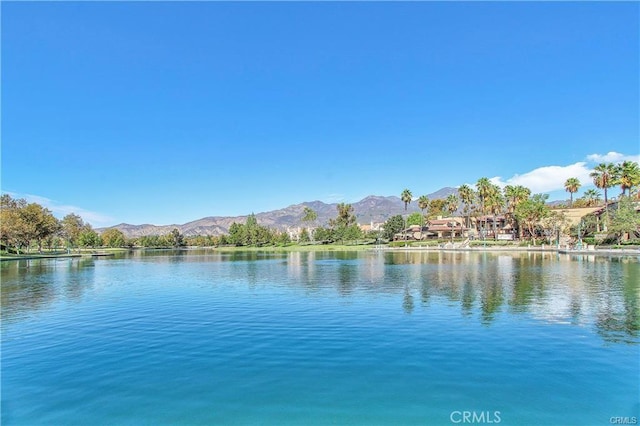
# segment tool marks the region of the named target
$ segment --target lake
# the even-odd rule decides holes
[[[608,425],[619,417],[630,422],[640,417],[640,265],[638,257],[571,256],[552,253],[417,252],[395,251],[347,252],[227,252],[187,250],[137,252],[108,259],[61,259],[2,262],[2,425],[258,424],[263,425],[444,425],[474,423],[514,425]]]

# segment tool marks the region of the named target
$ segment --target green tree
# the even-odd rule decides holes
[[[407,226],[416,225],[422,225],[423,223],[423,217],[420,213],[416,212],[414,212],[409,215],[406,222]]]
[[[300,233],[299,241],[305,243],[310,242],[311,237],[310,236],[308,229],[305,227],[304,229],[303,227]]]
[[[568,178],[565,182],[564,186],[566,191],[570,193],[570,207],[572,207],[573,203],[573,194],[578,191],[581,185],[581,184],[578,178],[572,177],[573,178]]]
[[[27,205],[26,200],[22,199],[15,200],[7,194],[2,194],[0,201],[0,240],[7,250],[14,247],[19,255],[22,244],[21,237],[24,231],[23,229],[26,225],[18,212]]]
[[[615,234],[619,245],[620,244],[623,236],[628,233],[632,235],[640,231],[640,213],[636,209],[635,203],[628,197],[623,197],[619,202],[619,207],[613,215],[609,230]]]
[[[357,232],[353,229],[353,225],[357,227],[356,222],[356,218],[352,204],[340,203],[336,206],[338,214],[336,218],[330,220],[330,226],[333,231],[335,239],[344,241],[345,240],[352,239],[352,237]]]
[[[384,223],[383,228],[383,238],[384,238],[390,241],[393,240],[394,235],[398,233],[404,229],[404,218],[400,215],[396,215],[391,217]]]
[[[28,248],[33,240],[37,243],[39,252],[42,252],[42,245],[45,239],[55,234],[58,230],[60,225],[57,219],[53,216],[49,210],[36,203],[30,203],[18,210],[18,214],[19,218],[22,223],[20,234],[20,238]]]
[[[326,228],[321,226],[314,229],[313,234],[314,241],[318,241],[326,243],[335,241],[334,231],[330,228]]]
[[[174,247],[179,247],[184,246],[184,238],[177,228],[173,228],[170,234],[168,236],[167,235],[169,244]]]
[[[233,222],[230,227],[229,230],[228,243],[237,246],[241,246],[245,244],[245,226],[239,223]]]
[[[518,205],[515,210],[515,214],[519,221],[525,225],[534,243],[537,235],[536,230],[541,220],[549,216],[550,210],[546,203],[548,195],[544,194],[536,194]]]
[[[102,241],[99,235],[93,230],[91,226],[87,224],[83,228],[80,232],[78,238],[77,243],[78,241],[79,246],[87,248],[89,247],[94,248],[102,245]]]
[[[76,247],[78,244],[78,240],[79,236],[83,229],[85,225],[84,221],[78,214],[70,213],[63,218],[61,222],[62,229],[61,231],[63,238],[65,238],[69,247]]]
[[[430,218],[434,218],[438,216],[443,216],[447,213],[445,213],[446,205],[446,200],[444,199],[432,199],[429,204],[430,204],[428,211],[429,211],[429,216]]]
[[[275,240],[274,242],[279,245],[281,246],[285,246],[291,243],[291,241],[289,233],[285,231],[281,231],[283,232],[279,232],[274,235]]]
[[[115,228],[109,228],[102,232],[101,236],[103,243],[105,246],[114,248],[119,247],[124,247],[126,244],[126,239],[123,233],[119,229]]]

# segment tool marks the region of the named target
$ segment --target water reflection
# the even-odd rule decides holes
[[[410,314],[444,303],[459,307],[462,316],[473,318],[488,327],[504,315],[528,316],[543,321],[593,327],[604,340],[614,343],[638,343],[640,324],[639,306],[640,264],[637,257],[605,257],[560,255],[553,253],[421,252],[293,252],[289,253],[164,250],[145,252],[135,252],[110,259],[62,259],[1,262],[2,289],[1,296],[2,319],[12,321],[45,309],[57,301],[81,301],[85,292],[93,290],[99,273],[101,280],[118,281],[116,274],[127,274],[127,266],[151,263],[148,274],[172,274],[171,279],[177,282],[193,279],[193,268],[200,268],[211,283],[228,282],[254,289],[259,285],[265,287],[291,287],[327,297],[357,298],[371,296],[392,298],[405,313]],[[176,265],[169,269],[155,268],[155,263]],[[121,266],[116,272],[114,265]]]
[[[72,301],[80,299],[86,287],[93,284],[94,260],[90,258],[70,258],[68,259],[42,260],[29,260],[9,261],[1,263],[1,279],[0,306],[2,310],[2,320],[8,319],[15,315],[27,314],[31,311],[37,311],[45,308],[61,297]],[[51,274],[57,274],[57,281],[63,283],[62,287],[55,284]]]

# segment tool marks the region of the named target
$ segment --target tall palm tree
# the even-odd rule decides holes
[[[477,181],[476,185],[477,193],[480,203],[480,211],[482,215],[486,215],[486,201],[490,193],[492,185],[493,185],[488,178],[482,177]],[[486,218],[484,224],[483,229],[486,228]]]
[[[515,215],[516,208],[523,202],[529,199],[531,195],[530,189],[520,185],[513,186],[508,185],[504,189],[504,194],[506,198],[507,206],[507,212],[509,219],[518,231],[518,238],[522,239],[522,228],[518,219]]]
[[[450,215],[453,216],[454,212],[458,211],[458,197],[454,194],[449,194],[445,200],[446,204],[446,208]],[[451,232],[451,240],[453,241],[454,232],[454,228],[452,225]]]
[[[458,192],[461,200],[464,205],[463,211],[466,217],[466,227],[469,228],[470,226],[470,216],[471,206],[475,199],[475,193],[473,189],[468,185],[464,184],[459,187]]]
[[[576,178],[572,177],[567,179],[564,185],[566,191],[570,193],[570,207],[572,206],[573,200],[573,194],[578,191],[581,185],[580,181]]]
[[[317,214],[314,210],[307,206],[305,206],[303,210],[303,212],[302,221],[306,223],[313,224],[317,219]],[[311,236],[311,241],[314,241],[313,234],[313,230],[310,232]]]
[[[608,210],[608,202],[607,189],[614,185],[614,179],[616,172],[615,167],[613,163],[602,163],[594,168],[594,171],[590,174],[596,187],[604,190],[605,214],[605,231],[609,221]]]
[[[418,198],[418,205],[420,209],[422,212],[422,218],[420,234],[420,238],[422,241],[422,229],[424,226],[424,221],[425,215],[424,211],[429,207],[429,200],[427,196],[423,195]]]
[[[624,162],[616,166],[615,183],[619,184],[621,188],[623,197],[628,189],[631,193],[631,191],[634,187],[640,185],[640,168],[637,162],[631,161],[624,161]]]
[[[449,212],[452,216],[454,212],[458,210],[458,198],[455,194],[452,194],[448,195],[445,201],[446,201],[446,207],[448,212]]]
[[[408,204],[410,204],[412,200],[412,194],[410,190],[408,189],[404,189],[402,192],[400,197],[401,199],[404,203],[404,208],[406,212],[407,209]]]
[[[408,189],[404,189],[401,194],[400,198],[404,203],[404,207],[405,211],[407,210],[407,206],[411,203],[412,199],[412,194],[410,190]],[[404,237],[406,243],[406,223],[404,226]]]
[[[497,225],[496,223],[497,215],[501,213],[504,206],[504,199],[502,193],[500,189],[497,185],[491,184],[488,194],[485,201],[485,205],[488,212],[490,212],[493,216],[493,231],[494,239],[497,239]]]

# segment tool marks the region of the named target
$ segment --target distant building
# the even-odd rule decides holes
[[[433,239],[451,238],[453,233],[453,238],[462,237],[466,237],[469,229],[464,226],[464,219],[453,217],[449,218],[441,218],[429,220],[424,226],[416,225],[412,225],[394,235],[394,240],[399,241],[407,240],[408,241],[415,241]]]

